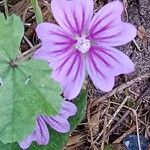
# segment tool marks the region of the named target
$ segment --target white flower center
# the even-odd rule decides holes
[[[80,37],[76,37],[77,43],[75,44],[75,48],[79,50],[80,52],[84,54],[85,52],[86,54],[87,50],[88,52],[91,46],[90,40],[86,39],[86,37],[84,36]]]

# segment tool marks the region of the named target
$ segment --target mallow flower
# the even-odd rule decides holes
[[[22,141],[19,144],[22,149],[26,149],[29,148],[32,143],[32,142],[36,142],[40,145],[46,145],[48,144],[50,139],[49,134],[48,125],[52,128],[58,132],[63,133],[67,133],[70,129],[70,125],[67,119],[71,116],[74,116],[76,114],[77,110],[76,106],[72,103],[67,101],[64,101],[62,105],[62,107],[58,115],[54,116],[51,116],[39,115],[36,120],[36,124],[35,129],[32,134],[27,137]],[[52,136],[51,138],[53,138]]]
[[[71,99],[75,98],[79,93],[81,89],[87,73],[88,74],[96,87],[97,88],[105,92],[109,91],[113,88],[114,84],[114,79],[116,75],[123,74],[128,74],[134,70],[134,65],[128,56],[123,53],[114,47],[122,45],[127,43],[131,41],[135,38],[137,32],[135,27],[129,23],[126,23],[121,20],[121,15],[123,11],[123,4],[118,1],[111,2],[106,5],[102,8],[93,16],[93,6],[94,8],[93,0],[51,0],[51,9],[54,17],[59,25],[54,24],[50,23],[42,23],[36,27],[36,31],[38,36],[42,42],[42,46],[37,51],[33,57],[47,60],[50,66],[53,70],[52,77],[61,84],[64,95],[66,98]]]

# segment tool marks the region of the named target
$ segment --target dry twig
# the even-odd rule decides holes
[[[135,83],[139,82],[145,79],[150,78],[150,73],[147,73],[145,74],[133,79],[134,80],[128,81],[128,82],[121,85],[117,87],[111,91],[109,92],[105,95],[101,97],[96,100],[93,101],[92,107],[96,106],[97,105],[104,100],[105,100],[112,96],[118,92],[122,91],[127,88],[134,84]]]

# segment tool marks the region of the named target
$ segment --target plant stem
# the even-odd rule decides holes
[[[38,24],[43,22],[42,10],[41,12],[41,10],[38,3],[38,0],[31,0],[32,7],[33,7],[36,18],[37,25]]]
[[[41,46],[41,43],[40,43],[36,45],[32,47],[32,48],[18,56],[14,61],[16,63],[19,61],[25,61],[31,58],[33,54],[36,50],[38,48]]]
[[[5,13],[6,17],[9,16],[8,5],[7,4],[7,0],[3,0],[4,4]]]

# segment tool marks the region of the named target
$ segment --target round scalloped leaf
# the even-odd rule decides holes
[[[0,58],[1,56],[0,65],[0,77],[1,81],[0,88],[0,139],[3,143],[7,143],[18,142],[25,138],[29,134],[31,134],[35,126],[35,122],[37,115],[42,114],[48,115],[52,116],[58,113],[60,108],[62,99],[60,95],[60,88],[50,77],[51,70],[50,70],[48,65],[45,61],[37,60],[31,60],[27,62],[19,62],[15,60],[18,49],[19,49],[23,34],[23,25],[19,17],[14,15],[5,19],[4,15],[0,14]]]

